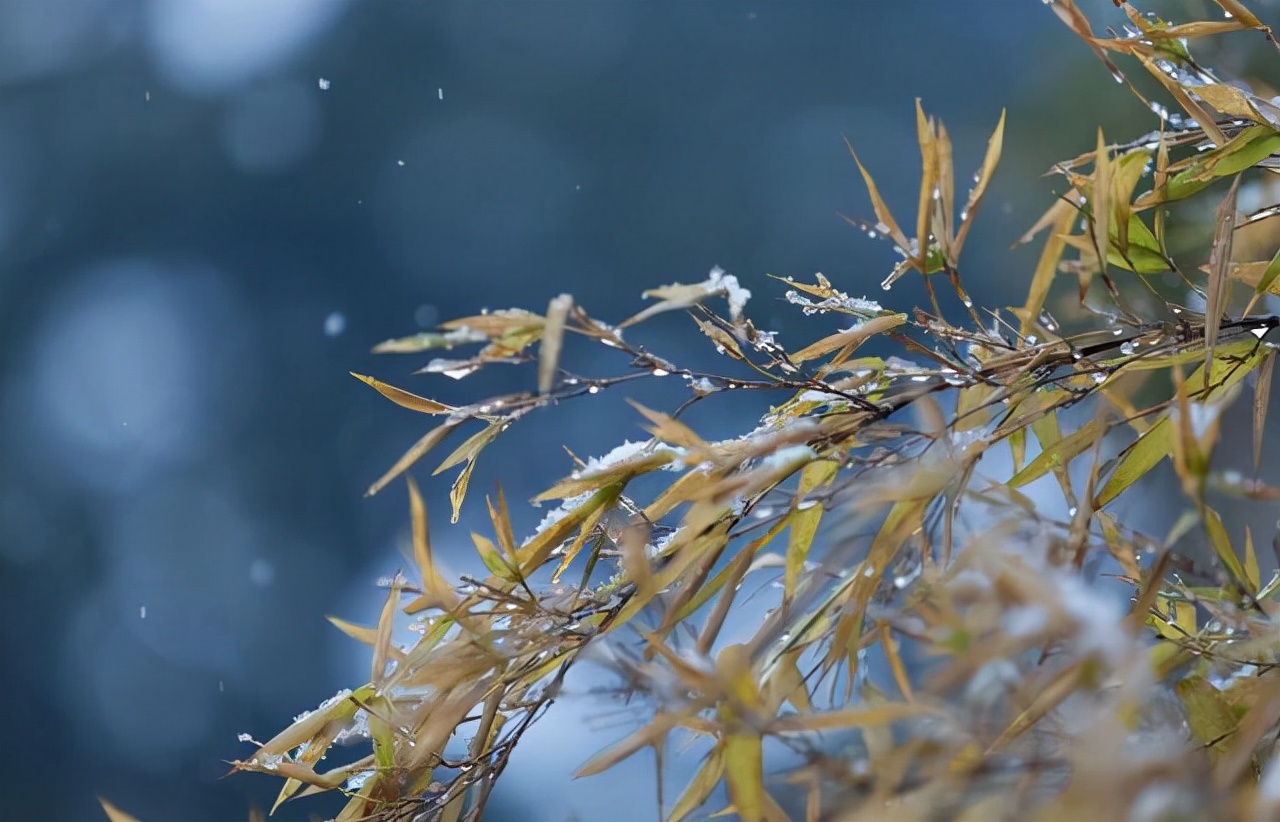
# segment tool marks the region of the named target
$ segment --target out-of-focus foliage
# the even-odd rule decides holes
[[[429,454],[446,453],[434,471],[453,471],[452,520],[467,501],[471,471],[487,445],[527,414],[643,379],[684,379],[692,396],[671,412],[635,406],[651,437],[578,465],[537,498],[559,503],[533,536],[518,540],[501,490],[485,499],[492,530],[471,536],[488,578],[448,580],[434,563],[423,497],[408,479],[416,578],[395,578],[377,625],[333,624],[372,649],[370,680],[321,704],[234,765],[284,778],[278,802],[332,790],[350,797],[338,820],[475,820],[524,733],[556,697],[570,667],[586,659],[614,669],[650,709],[641,727],[585,761],[579,774],[594,775],[647,748],[657,757],[657,816],[674,821],[729,806],[743,820],[1278,818],[1280,765],[1271,751],[1280,722],[1276,591],[1280,575],[1264,580],[1254,535],[1219,516],[1213,500],[1226,495],[1276,504],[1280,489],[1213,463],[1224,409],[1252,393],[1255,442],[1265,429],[1277,316],[1253,312],[1265,294],[1279,293],[1280,257],[1240,258],[1233,239],[1280,219],[1280,204],[1238,213],[1238,194],[1280,165],[1280,106],[1197,64],[1192,52],[1201,38],[1275,38],[1241,2],[1217,0],[1216,19],[1172,24],[1124,5],[1130,26],[1100,37],[1072,0],[1053,0],[1056,12],[1147,105],[1159,106],[1127,72],[1136,65],[1182,110],[1156,132],[1117,146],[1099,134],[1093,151],[1056,166],[1067,188],[1023,239],[1045,236],[1024,304],[1005,313],[977,309],[961,285],[961,252],[1001,153],[1006,123],[1001,115],[966,196],[958,196],[948,131],[916,104],[923,177],[914,221],[896,220],[860,161],[876,220],[857,223],[902,254],[883,286],[914,272],[925,277],[931,305],[902,313],[848,294],[818,274],[813,283],[786,279],[785,299],[806,315],[846,314],[848,327],[788,346],[747,317],[748,292],[720,268],[700,282],[652,288],[650,306],[614,326],[594,318],[568,295],[553,297],[544,313],[507,309],[454,320],[435,333],[388,341],[378,349],[405,353],[482,344],[475,355],[433,359],[422,370],[460,379],[496,363],[536,369],[536,392],[503,394],[458,408],[357,374],[393,402],[434,418],[431,428],[368,490],[381,491]],[[1166,459],[1179,477],[1187,508],[1164,535],[1137,533],[1108,508]],[[728,361],[724,374],[689,369],[631,340],[653,315],[683,311]],[[765,391],[778,399],[756,428],[734,439],[707,440],[680,419],[689,406]],[[1165,212],[1188,198],[1212,202],[1215,229],[1196,270],[1183,270],[1167,251]],[[748,577],[775,581],[778,602],[746,641],[720,641]],[[1204,313],[1170,303],[1160,316],[1139,316],[1124,295],[1170,273],[1203,295]],[[701,739],[710,752],[687,786],[661,785],[668,742]],[[565,362],[579,341],[611,347],[631,368],[615,377],[585,377]],[[1057,276],[1074,277],[1087,327],[1068,333],[1043,308]],[[1130,592],[1129,607],[1107,596],[1083,569],[1099,557]],[[335,741],[366,737],[370,752],[345,766],[319,767]],[[1048,514],[1024,489],[1045,478],[1058,484],[1066,517]],[[422,639],[405,648],[391,641],[398,613],[414,616]],[[1006,454],[1013,469],[998,477],[978,469],[985,454]],[[866,675],[873,654],[890,674],[882,683]],[[905,356],[866,354],[873,338]]]

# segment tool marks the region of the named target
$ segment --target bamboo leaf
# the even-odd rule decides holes
[[[720,781],[725,769],[723,745],[718,744],[707,756],[698,768],[688,785],[677,800],[671,811],[668,822],[679,822],[705,803]]]
[[[327,616],[326,619],[345,634],[371,647],[375,645],[377,640],[377,631],[373,628],[358,625],[333,616]]]
[[[658,713],[652,721],[590,759],[575,772],[574,777],[579,778],[601,773],[646,747],[661,743],[676,724],[676,718],[666,713]]]
[[[1255,288],[1255,294],[1263,294],[1269,292],[1277,277],[1280,276],[1280,248],[1262,272],[1257,281]]]
[[[366,492],[366,496],[371,496],[377,493],[431,450],[442,441],[459,425],[461,421],[447,421],[427,433],[417,442],[381,477],[371,485]]]
[[[1093,419],[1071,434],[1043,447],[1042,452],[1007,482],[1008,487],[1017,488],[1023,486],[1054,470],[1065,469],[1072,459],[1090,448],[1107,429],[1107,425],[1100,419]]]
[[[547,394],[553,385],[563,341],[566,319],[573,305],[573,297],[568,294],[561,294],[551,300],[548,306],[540,349],[538,375],[538,389],[540,394]]]
[[[649,409],[634,401],[628,400],[629,404],[654,425],[648,429],[659,441],[672,445],[684,448],[698,449],[705,446],[705,441],[686,425],[667,414]]]
[[[450,520],[452,524],[456,524],[460,517],[460,513],[469,485],[476,462],[474,456],[466,464],[455,479],[450,488],[451,515]]]
[[[852,708],[816,713],[795,714],[778,717],[768,724],[769,732],[777,733],[863,728],[936,713],[935,709],[921,702],[887,702],[867,707]]]
[[[1188,167],[1172,176],[1167,183],[1165,201],[1184,199],[1201,190],[1217,179],[1235,175],[1255,165],[1280,149],[1280,134],[1268,126],[1257,125],[1244,128],[1230,140],[1219,142],[1217,148],[1196,157]],[[1135,205],[1144,206],[1155,204],[1141,197]]]
[[[470,437],[460,445],[433,470],[432,475],[437,475],[459,464],[465,460],[474,460],[483,449],[488,445],[506,428],[508,423],[504,421],[497,421],[490,424]]]
[[[907,318],[905,314],[891,314],[872,318],[859,323],[850,328],[819,340],[791,355],[791,360],[796,363],[804,362],[838,349],[848,348],[854,350],[869,338],[897,327],[906,322]]]
[[[1210,758],[1216,762],[1225,753],[1221,745],[1239,726],[1240,714],[1226,701],[1222,692],[1201,676],[1188,676],[1175,683],[1175,689],[1186,711],[1187,721],[1192,733],[1196,739],[1208,748]]]
[[[1109,257],[1110,237],[1111,193],[1113,164],[1101,128],[1097,133],[1097,143],[1094,156],[1095,162],[1089,207],[1092,211],[1091,230],[1092,247],[1100,268],[1105,269]]]
[[[873,208],[878,220],[884,231],[894,242],[904,254],[911,255],[910,243],[883,200],[873,179],[860,161],[852,146],[846,138],[845,143],[857,166],[866,184]]]
[[[439,414],[450,413],[456,410],[452,407],[411,393],[395,387],[374,378],[354,372],[349,372],[354,377],[368,384],[389,400],[405,408],[429,414]]]
[[[1058,200],[1021,241],[1027,241],[1043,227],[1052,227],[1033,273],[1026,301],[1018,315],[1021,322],[1021,334],[1032,334],[1057,271],[1058,264],[1066,247],[1065,237],[1078,213],[1078,208],[1069,193]]]
[[[398,575],[397,580],[391,585],[377,624],[373,646],[373,653],[370,682],[376,685],[381,685],[386,675],[387,664],[392,648],[391,642],[395,616],[400,600],[401,588]]]
[[[830,482],[836,474],[838,466],[834,461],[818,461],[807,464],[801,471],[796,507],[789,516],[790,530],[787,548],[784,578],[784,599],[790,600],[794,595],[799,577],[824,511],[823,505],[815,501],[805,501],[806,496],[814,490]]]
[[[1227,274],[1233,243],[1236,207],[1239,178],[1235,177],[1228,192],[1215,212],[1215,231],[1209,265],[1209,277],[1206,290],[1205,335],[1205,373],[1207,378],[1218,336],[1222,315],[1228,302],[1230,281]]]
[[[919,97],[916,101],[917,129],[917,136],[922,158],[922,172],[918,207],[916,236],[921,243],[934,232],[930,226],[933,213],[935,192],[940,196],[938,159],[936,149],[936,126],[932,118],[926,118]]]
[[[1215,554],[1237,586],[1245,590],[1257,590],[1249,588],[1249,576],[1236,553],[1233,545],[1220,516],[1214,509],[1205,507],[1203,514],[1205,528]]]
[[[1002,110],[999,120],[988,142],[985,156],[974,187],[971,191],[962,213],[962,222],[957,236],[953,253],[958,256],[973,222],[984,195],[1001,157],[1003,138],[1007,111]]]
[[[1249,584],[1247,591],[1255,597],[1261,586],[1260,577],[1260,570],[1250,527],[1245,525],[1245,547],[1244,572]]]
[[[139,822],[137,818],[121,810],[103,798],[98,797],[98,801],[110,822]]]
[[[722,743],[725,778],[729,795],[737,815],[744,822],[762,822],[765,818],[765,793],[763,783],[763,758],[762,739],[758,734],[747,732],[739,732],[726,735]]]
[[[422,582],[423,594],[404,608],[405,612],[411,614],[432,607],[439,607],[448,612],[457,605],[458,597],[434,565],[430,541],[426,509],[416,482],[410,476],[407,483],[409,492],[412,540],[414,557]]]
[[[1262,456],[1263,443],[1276,355],[1274,350],[1268,352],[1255,370],[1256,378],[1254,386],[1253,419],[1253,466],[1255,473],[1259,470]]]

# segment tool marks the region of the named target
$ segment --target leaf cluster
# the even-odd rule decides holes
[[[854,222],[902,255],[883,287],[915,272],[928,285],[929,305],[904,313],[847,293],[820,274],[810,283],[783,277],[786,301],[804,314],[842,315],[848,327],[789,347],[746,315],[749,292],[718,267],[704,280],[645,291],[652,304],[616,325],[594,318],[567,293],[551,299],[544,313],[515,309],[481,313],[376,348],[405,354],[480,345],[472,356],[431,359],[421,371],[461,379],[485,367],[528,365],[537,387],[456,407],[356,374],[393,403],[433,418],[433,425],[368,491],[375,494],[454,440],[434,472],[454,471],[450,519],[458,521],[477,459],[524,416],[649,379],[684,380],[690,397],[670,412],[634,405],[649,437],[575,466],[536,499],[559,504],[532,536],[518,539],[501,488],[485,500],[491,528],[470,536],[487,578],[449,580],[435,562],[423,496],[407,478],[415,575],[393,579],[377,625],[333,624],[371,649],[370,678],[299,718],[234,766],[283,778],[279,802],[331,790],[348,797],[338,820],[476,820],[525,732],[559,696],[571,667],[588,662],[610,668],[647,709],[637,729],[583,764],[579,775],[594,775],[645,749],[657,758],[657,816],[673,822],[720,806],[745,820],[1124,819],[1178,813],[1244,820],[1280,815],[1280,767],[1269,750],[1280,722],[1276,574],[1265,580],[1254,537],[1218,513],[1222,497],[1276,504],[1280,489],[1258,479],[1279,316],[1255,312],[1268,294],[1280,294],[1280,256],[1242,260],[1232,244],[1242,231],[1275,230],[1280,204],[1238,213],[1238,194],[1269,179],[1280,149],[1280,107],[1196,63],[1191,46],[1208,37],[1275,37],[1240,1],[1217,0],[1223,19],[1170,24],[1123,3],[1127,28],[1099,36],[1073,0],[1048,4],[1148,106],[1163,112],[1119,67],[1137,64],[1182,111],[1147,136],[1113,145],[1099,132],[1094,150],[1054,167],[1066,188],[1020,242],[1045,237],[1021,307],[980,311],[961,284],[961,253],[1001,155],[1006,122],[1001,114],[966,197],[958,198],[948,131],[916,104],[922,175],[913,223],[897,221],[857,156],[876,220]],[[664,312],[684,312],[727,363],[722,374],[688,368],[631,340],[631,329]],[[1143,534],[1116,516],[1113,503],[1166,461],[1177,476],[1186,505],[1165,534]],[[767,392],[773,404],[756,428],[733,439],[705,439],[683,420],[689,408],[746,392]],[[1214,197],[1213,235],[1198,270],[1183,270],[1168,251],[1168,210]],[[1253,471],[1214,468],[1224,415],[1252,386]],[[570,371],[565,343],[572,337],[613,350],[627,367],[612,377]],[[776,601],[747,637],[725,638],[751,582],[770,583]],[[687,785],[667,791],[663,763],[673,740],[703,744],[707,754]],[[1068,333],[1045,308],[1054,281],[1075,279],[1080,329]],[[368,755],[326,771],[320,763],[338,740],[367,737]],[[1202,312],[1166,300],[1162,290],[1171,280],[1202,296]],[[398,615],[410,615],[422,637],[406,647],[392,641]],[[1130,594],[1124,603],[1100,589],[1097,567]],[[1146,317],[1131,305],[1134,292],[1161,309]],[[779,770],[768,763],[779,750],[801,763]],[[867,354],[873,338],[902,356]]]

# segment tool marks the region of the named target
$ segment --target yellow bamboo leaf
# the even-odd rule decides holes
[[[718,744],[704,759],[687,786],[675,803],[668,818],[668,822],[680,822],[690,813],[703,805],[719,783],[724,771],[723,744]]]
[[[447,421],[427,433],[417,442],[381,477],[371,485],[366,492],[366,496],[371,496],[377,493],[398,476],[410,467],[443,440],[459,425],[461,421]]]
[[[326,619],[345,634],[371,647],[375,645],[378,632],[373,628],[355,624],[334,616],[327,616]]]
[[[103,810],[106,814],[110,822],[139,822],[137,818],[121,810],[105,799],[98,797],[98,800]]]
[[[399,405],[406,408],[428,414],[441,414],[454,412],[455,408],[395,387],[370,376],[349,372],[354,377],[371,386],[386,398]]]
[[[847,347],[855,349],[871,337],[899,326],[906,322],[906,314],[893,314],[870,318],[850,328],[819,340],[791,355],[791,361],[798,363],[810,360],[835,350]]]
[[[727,734],[723,740],[723,754],[725,777],[729,795],[737,815],[744,822],[762,822],[765,818],[765,791],[763,783],[763,759],[762,740],[759,734],[746,731]]]
[[[967,202],[962,212],[962,221],[955,241],[953,253],[958,257],[979,207],[1000,159],[1007,111],[1002,110],[999,120],[988,142],[985,156],[974,187],[970,192]]]
[[[887,702],[866,707],[842,709],[824,712],[795,714],[775,718],[767,726],[770,733],[850,729],[881,725],[909,718],[937,713],[937,709],[918,702]]]
[[[579,778],[597,774],[628,758],[641,749],[661,743],[676,724],[676,718],[666,713],[659,713],[649,723],[590,759],[575,772],[574,777]]]
[[[1072,459],[1092,447],[1107,429],[1106,423],[1099,419],[1094,419],[1085,424],[1074,433],[1043,446],[1043,450],[1007,482],[1008,487],[1019,488],[1052,471],[1066,468]]]
[[[897,223],[881,196],[872,177],[861,163],[849,141],[845,139],[846,145],[854,159],[867,187],[874,211],[883,229],[904,253],[910,254],[910,244],[907,238]]]

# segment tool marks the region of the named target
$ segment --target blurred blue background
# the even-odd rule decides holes
[[[1005,158],[966,254],[967,281],[981,302],[1019,303],[1032,251],[1005,251],[1049,202],[1048,165],[1091,146],[1097,123],[1132,134],[1155,125],[1040,2],[1008,2],[459,2],[331,0],[0,0],[0,628],[3,632],[3,819],[98,820],[97,792],[145,820],[243,820],[251,803],[269,806],[280,783],[254,774],[223,779],[229,760],[252,752],[235,735],[271,736],[295,715],[368,675],[365,651],[322,619],[374,620],[383,596],[374,581],[402,566],[408,518],[402,483],[369,500],[361,493],[429,424],[348,377],[356,370],[450,402],[533,386],[532,372],[504,372],[465,381],[409,376],[426,358],[373,358],[370,346],[485,307],[542,306],[565,290],[600,318],[616,321],[634,312],[644,287],[700,280],[720,264],[756,293],[747,312],[793,345],[812,339],[765,272],[808,278],[821,270],[842,289],[905,308],[921,297],[908,282],[882,297],[878,284],[895,258],[837,217],[872,213],[841,136],[848,136],[900,215],[913,214],[918,173],[913,98],[944,119],[954,139],[961,193],[1003,105],[1009,108]],[[472,567],[467,527],[484,528],[476,504],[500,474],[510,499],[523,500],[569,469],[561,444],[586,457],[641,432],[619,396],[583,399],[521,424],[480,460],[469,514],[447,526],[447,476],[423,479],[442,562],[458,570]],[[571,769],[626,727],[589,728],[568,710],[530,736],[492,807],[492,818],[567,820],[652,817],[649,760],[570,785]],[[621,373],[626,362],[593,354],[570,365],[595,374]],[[288,821],[333,812],[333,804],[308,799],[277,814]],[[758,408],[721,408],[721,425],[752,424]],[[520,505],[517,527],[531,528],[542,514]]]

